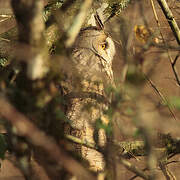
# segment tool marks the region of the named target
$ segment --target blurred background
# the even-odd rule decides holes
[[[150,147],[155,147],[160,148],[165,146],[161,142],[162,133],[169,138],[168,140],[174,139],[179,140],[180,134],[180,88],[178,71],[180,67],[179,56],[179,45],[157,1],[150,0],[140,1],[133,1],[127,2],[128,6],[122,10],[118,6],[118,2],[111,0],[107,1],[116,14],[105,23],[105,28],[115,42],[116,48],[116,54],[113,63],[113,69],[116,87],[112,91],[114,94],[112,104],[113,113],[112,118],[114,125],[113,131],[114,137],[118,142],[127,142],[140,141],[144,140],[150,142]],[[24,54],[30,57],[26,47],[18,45],[9,46],[6,43],[18,41],[17,26],[16,20],[12,9],[10,0],[0,0],[0,61],[1,65],[0,83],[1,93],[7,95],[16,108],[33,120],[38,118],[42,120],[46,115],[48,123],[44,124],[38,122],[40,127],[53,136],[59,137],[55,131],[54,125],[50,124],[48,118],[51,119],[55,112],[51,109],[58,109],[61,102],[57,101],[59,96],[54,84],[60,81],[56,75],[48,75],[44,84],[39,80],[38,88],[29,95],[27,92],[28,86],[24,85],[24,76],[22,79],[24,63],[19,69],[19,61],[14,60],[19,57],[15,52],[16,58],[11,53],[15,48],[24,47],[18,53],[26,52]],[[50,1],[46,0],[44,3],[44,12],[49,12],[53,18],[46,21],[45,32],[55,21],[58,25],[59,30],[52,35],[51,29],[44,34],[49,37],[48,51],[54,58],[53,53],[63,56],[66,48],[60,45],[56,42],[56,38],[62,40],[62,36],[58,37],[57,32],[62,34],[68,30],[60,25],[68,26],[71,22],[72,14],[80,11],[82,1],[67,3],[65,9],[58,12],[59,7],[65,2],[59,1],[60,6],[56,6],[55,1]],[[171,174],[171,179],[179,179],[180,157],[178,153],[174,152],[172,156],[166,157],[166,165],[169,170],[164,173],[157,162],[154,171],[158,180],[168,179],[167,172]],[[6,157],[1,163],[0,179],[5,180],[17,180],[24,179],[22,172],[18,166]],[[121,163],[116,164],[117,179],[141,179],[135,173],[128,169]],[[145,172],[147,171],[148,158],[145,156],[135,156],[133,152],[129,152],[131,158],[127,160]],[[180,24],[180,2],[175,0],[167,1],[168,5],[171,10],[178,25]],[[34,103],[31,97],[36,96],[41,99],[35,103],[41,104],[38,108],[33,105],[25,106],[27,102]],[[2,117],[1,133],[7,132],[8,126]],[[39,166],[34,161],[34,165],[37,174],[44,173],[43,168]],[[95,0],[90,11],[91,14],[96,6],[101,5],[104,1],[97,3]],[[51,100],[41,101],[50,93],[50,99],[57,100],[48,105]],[[49,13],[44,13],[45,21]],[[85,22],[82,26],[87,26],[87,18]],[[48,89],[42,91],[41,86]],[[46,114],[41,118],[41,112]],[[162,159],[157,154],[156,159]],[[159,19],[155,18],[156,12]],[[39,90],[44,93],[39,95]],[[60,17],[68,17],[63,20]],[[58,121],[59,115],[54,121]],[[70,7],[73,3],[77,5]],[[52,71],[56,73],[57,69]],[[42,178],[48,178],[42,175]],[[51,3],[54,4],[52,9]],[[54,37],[55,41],[51,42]],[[18,99],[22,103],[17,102]],[[154,10],[151,6],[154,5]],[[117,6],[117,9],[113,8]]]

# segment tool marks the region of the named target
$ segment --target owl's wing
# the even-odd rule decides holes
[[[103,93],[103,89],[101,81],[103,79],[100,74],[102,74],[102,67],[98,56],[94,54],[94,52],[89,49],[83,48],[74,49],[72,62],[75,67],[76,72],[71,79],[74,83],[73,88],[70,92],[76,94],[73,96],[68,96],[69,102],[69,106],[68,106],[66,114],[69,121],[65,129],[65,133],[76,137],[86,142],[90,143],[95,144],[94,136],[96,136],[98,141],[101,145],[105,145],[106,139],[105,133],[102,129],[101,131],[95,130],[95,124],[97,120],[101,117],[103,106],[104,108],[104,102],[98,100],[98,95],[101,95],[104,99]],[[84,146],[80,145],[74,145],[76,150],[80,153],[82,157],[89,161],[91,168],[95,170],[100,170],[104,169],[104,165],[105,165],[102,154],[94,149],[88,148]]]
[[[77,70],[77,74],[78,72],[80,76],[83,76],[83,80],[86,79],[86,81],[100,83],[107,82],[109,73],[105,72],[107,71],[109,72],[110,70],[111,77],[113,76],[112,73],[111,67],[105,65],[104,59],[98,54],[96,53],[92,50],[88,48],[82,48],[80,49],[74,49],[73,54],[73,61]]]

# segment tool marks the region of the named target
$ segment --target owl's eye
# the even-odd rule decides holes
[[[102,45],[101,43],[101,47],[103,50],[107,49],[108,45],[107,41],[106,43],[105,41]]]

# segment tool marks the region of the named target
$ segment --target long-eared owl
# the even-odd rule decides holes
[[[74,44],[72,52],[72,61],[75,71],[66,79],[71,88],[68,89],[66,96],[68,100],[68,105],[66,113],[70,126],[65,128],[65,133],[72,135],[79,138],[84,142],[96,144],[102,147],[106,145],[106,137],[105,130],[101,128],[96,127],[98,121],[108,124],[108,120],[104,114],[104,112],[108,107],[109,96],[105,93],[105,89],[109,86],[113,86],[114,82],[112,68],[112,61],[115,54],[115,46],[112,39],[104,30],[104,29],[97,25],[85,28],[81,30]],[[81,145],[77,145],[78,151],[82,157],[88,161],[92,170],[96,171],[104,169],[105,163],[102,154],[96,150]]]

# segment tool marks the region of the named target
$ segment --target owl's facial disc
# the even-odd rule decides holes
[[[93,45],[93,49],[95,52],[97,54],[105,61],[110,65],[112,64],[112,60],[114,56],[115,52],[115,48],[114,43],[111,38],[106,35],[105,33],[102,33],[94,39],[92,45]]]
[[[106,42],[107,36],[103,33],[105,32],[99,31],[98,34],[99,32],[98,36],[96,36],[93,40],[92,45],[95,51],[99,54],[103,53],[106,49],[108,46],[107,40]]]
[[[108,38],[107,36],[106,41],[108,45],[106,49],[107,54],[110,60],[111,59],[112,60],[115,54],[115,46],[113,41],[109,36]]]

